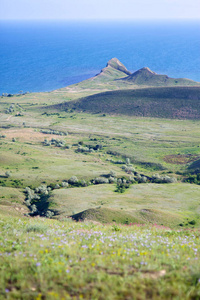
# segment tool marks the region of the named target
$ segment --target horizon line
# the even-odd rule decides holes
[[[49,18],[25,18],[21,19],[15,18],[0,18],[0,22],[3,21],[90,21],[88,22],[93,21],[97,22],[100,21],[128,21],[126,22],[133,21],[182,21],[200,21],[200,17],[198,18],[194,18],[190,17],[184,18],[180,17],[176,18],[175,17],[169,18],[165,17],[167,18],[109,18],[97,18],[99,19],[93,18],[71,18],[67,19]]]

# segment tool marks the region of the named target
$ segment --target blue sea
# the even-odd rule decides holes
[[[4,93],[33,92],[51,91],[81,81],[97,74],[106,64],[111,58],[116,57],[132,72],[146,66],[157,73],[162,74],[166,74],[171,77],[180,77],[189,78],[196,81],[200,81],[200,21],[158,21],[154,22],[150,21],[125,22],[94,22],[34,21],[0,21],[0,35],[1,39],[0,48],[0,94]]]

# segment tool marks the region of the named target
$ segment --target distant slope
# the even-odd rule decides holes
[[[127,70],[127,68],[116,58],[111,58],[113,59],[109,60],[105,68],[104,68],[94,77],[88,80],[95,80],[99,79],[104,80],[102,79],[109,80],[113,80],[122,78],[128,75],[130,76],[131,74],[131,72]]]
[[[146,88],[131,90],[132,89],[126,90],[111,91],[97,94],[82,98],[78,100],[60,104],[50,107],[53,109],[55,108],[59,110],[74,109],[74,110],[92,113],[101,113],[118,114],[148,117],[168,118],[187,119],[200,119],[200,87],[160,87],[158,88]]]
[[[72,219],[78,221],[91,220],[103,223],[110,223],[114,222],[119,223],[137,223],[139,222],[139,218],[136,218],[128,213],[122,211],[110,209],[111,208],[94,208],[92,209],[88,209],[77,214],[71,216]]]
[[[132,83],[136,85],[155,86],[193,86],[200,85],[200,83],[187,79],[182,78],[174,79],[176,78],[171,78],[166,75],[161,75],[157,74],[146,67],[144,67],[125,78],[119,79],[125,81]]]
[[[104,68],[95,76],[83,81],[66,87],[52,92],[53,93],[60,96],[62,92],[64,97],[68,92],[69,98],[74,99],[78,99],[77,95],[83,96],[81,97],[87,96],[101,92],[126,89],[144,88],[151,87],[158,87],[162,86],[164,87],[173,86],[171,87],[180,86],[200,86],[200,83],[187,79],[181,79],[183,78],[175,79],[171,78],[166,75],[159,75],[152,71],[148,68],[143,68],[137,71],[132,74],[127,69],[117,58],[113,58],[109,60],[105,68]]]
[[[147,224],[156,224],[174,227],[179,225],[183,220],[178,214],[169,212],[164,212],[159,210],[151,209],[146,209],[136,210],[129,212],[111,209],[112,208],[95,208],[91,209],[87,209],[77,214],[71,216],[72,219],[78,221],[92,220],[93,221],[103,223],[115,223],[128,224],[132,223]]]
[[[188,166],[188,170],[191,171],[196,170],[194,169],[199,169],[200,171],[200,159],[197,160],[193,162]]]
[[[107,69],[111,67],[112,68],[124,73],[128,75],[131,75],[131,72],[127,70],[127,68],[116,58],[112,58],[112,59],[108,61],[107,65],[106,68],[105,67],[102,71],[102,72],[106,71],[106,69],[107,67]]]

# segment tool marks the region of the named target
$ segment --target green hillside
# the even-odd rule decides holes
[[[71,216],[73,220],[80,221],[84,221],[88,220],[102,223],[104,224],[109,223],[126,224],[128,225],[133,223],[142,224],[161,224],[165,226],[169,226],[170,221],[170,227],[173,227],[184,222],[182,217],[177,214],[173,213],[150,209],[146,209],[136,210],[129,213],[123,211],[106,208],[96,208],[94,209],[89,209],[79,213]]]
[[[191,86],[200,85],[200,83],[193,81],[189,79],[181,78],[171,78],[166,75],[161,75],[157,74],[146,67],[143,68],[135,72],[127,77],[122,79],[123,81],[127,81],[131,83],[133,83],[137,85],[154,86]]]
[[[158,88],[151,88],[128,90],[111,91],[97,94],[82,98],[77,101],[73,101],[65,103],[59,104],[51,108],[66,110],[71,109],[78,111],[93,113],[104,113],[125,115],[147,117],[187,119],[200,119],[200,87],[162,87]]]

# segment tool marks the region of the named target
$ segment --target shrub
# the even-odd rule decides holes
[[[152,182],[157,183],[161,183],[162,181],[162,179],[159,174],[154,174],[152,177]]]
[[[105,184],[109,183],[109,180],[107,178],[101,177],[97,177],[99,178],[95,178],[93,182],[95,184]]]
[[[143,176],[142,176],[140,180],[141,183],[146,183],[147,181],[147,177]]]
[[[122,193],[124,193],[126,189],[130,187],[129,184],[128,185],[125,181],[127,180],[123,180],[122,183],[119,183],[118,181],[117,186],[115,192]]]
[[[78,183],[78,180],[76,176],[72,176],[68,181],[69,183],[73,185],[73,184]]]
[[[68,135],[68,133],[66,132],[62,132],[54,130],[48,129],[41,129],[40,132],[46,134],[50,134],[64,136]]]
[[[191,225],[195,225],[196,223],[196,221],[194,220],[187,222]]]
[[[46,146],[55,145],[57,147],[65,147],[65,141],[64,140],[60,140],[52,138],[49,142],[46,138],[43,142],[43,144]]]
[[[37,195],[34,190],[33,190],[28,187],[25,188],[25,192],[27,195],[25,201],[27,206],[31,206],[33,200],[40,200],[40,196]]]
[[[47,210],[45,214],[45,217],[50,218],[52,218],[54,216],[54,212],[53,212],[49,210]]]
[[[176,178],[167,176],[165,176],[162,178],[162,182],[165,183],[175,183],[176,182]]]
[[[109,174],[111,177],[116,177],[116,173],[115,172],[111,170]]]
[[[6,113],[8,114],[14,112],[15,110],[15,105],[13,104],[11,104],[9,108],[6,109]],[[9,98],[10,93],[8,96]]]
[[[122,170],[123,168],[125,172],[129,174],[131,174],[135,172],[135,168],[130,165],[129,166],[127,165],[123,166],[122,165]]]
[[[66,187],[66,189],[69,185],[68,182],[63,181],[61,184],[62,187]]]
[[[135,178],[136,181],[140,182],[142,177],[141,176],[139,173]]]
[[[81,186],[86,187],[87,185],[86,181],[85,180],[81,180],[80,183]]]
[[[176,178],[172,177],[166,176],[163,177],[158,174],[154,174],[152,177],[152,182],[157,183],[174,183],[176,182]]]
[[[186,178],[185,182],[186,180],[187,182],[196,184],[200,185],[200,174],[198,170],[197,173],[198,174],[192,174],[194,175],[188,174],[190,175]]]
[[[125,163],[121,160],[118,160],[114,162],[117,164],[123,164]]]
[[[59,189],[60,187],[59,183],[58,185],[57,183],[55,186],[55,189]]]
[[[34,214],[37,212],[37,208],[35,204],[31,205],[30,209],[31,207],[31,213]]]
[[[116,183],[117,182],[117,178],[110,176],[109,179],[109,183]]]
[[[38,187],[35,189],[35,191],[36,193],[48,195],[48,190],[46,185],[42,185]]]
[[[79,145],[76,151],[77,152],[81,152],[82,153],[86,152],[87,153],[91,153],[95,151],[91,148],[87,147],[83,147],[80,145]]]
[[[103,145],[102,144],[98,144],[92,148],[94,149],[92,150],[96,150],[97,151],[102,149],[103,147]]]
[[[11,177],[11,172],[10,171],[6,171],[5,173],[5,177],[7,177],[7,178]]]

